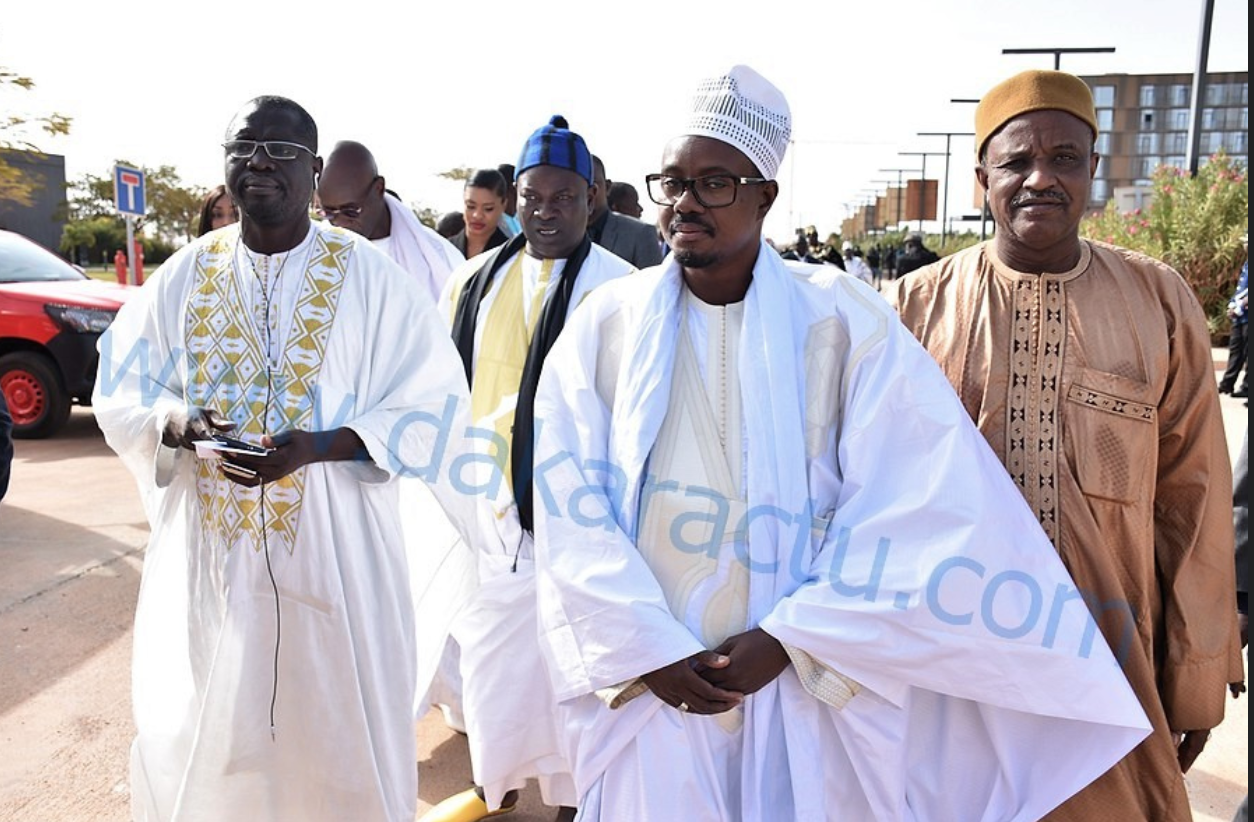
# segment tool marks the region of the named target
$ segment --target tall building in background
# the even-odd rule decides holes
[[[1193,77],[1191,73],[1174,74],[1113,74],[1082,77],[1094,93],[1100,133],[1096,150],[1103,156],[1091,192],[1091,207],[1101,208],[1113,197],[1124,212],[1148,204],[1153,172],[1163,164],[1187,169],[1189,129]],[[1221,149],[1248,169],[1248,72],[1208,73],[1204,84],[1200,128],[1199,164],[1203,165]]]

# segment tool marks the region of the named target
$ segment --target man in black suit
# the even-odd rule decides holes
[[[603,162],[593,154],[594,188],[593,207],[589,215],[588,232],[591,240],[639,269],[645,268],[659,264],[663,257],[658,241],[656,228],[642,221],[611,211],[608,206],[608,183]]]

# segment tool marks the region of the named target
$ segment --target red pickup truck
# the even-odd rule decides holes
[[[89,405],[98,365],[96,342],[136,287],[93,280],[64,260],[21,235],[0,230],[0,384],[13,420],[14,438],[42,438],[54,434],[68,419],[72,402]]]

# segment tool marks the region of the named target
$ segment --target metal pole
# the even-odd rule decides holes
[[[941,156],[941,152],[898,152],[899,155],[906,156],[918,156],[922,157],[921,170],[921,182],[919,200],[920,213],[919,222],[919,230],[921,233],[923,226],[923,213],[925,209],[926,195],[926,158],[929,156]]]
[[[895,196],[896,204],[896,228],[900,225],[902,218],[901,210],[902,200],[902,178],[903,170],[898,169],[897,191]]]
[[[1200,164],[1201,116],[1205,85],[1213,8],[1214,4],[1213,0],[1204,0],[1199,38],[1199,43],[1192,89],[1192,101],[1189,120],[1187,166],[1191,176],[1196,176]]]
[[[902,188],[903,184],[902,173],[914,173],[918,170],[913,169],[891,168],[882,168],[877,171],[886,173],[895,172],[898,177],[897,186],[896,207],[896,223],[899,225],[902,220],[901,207],[902,209]],[[899,154],[907,154],[907,152],[899,152]],[[894,225],[895,231],[898,225]]]
[[[974,136],[974,132],[920,132],[917,136],[944,136],[946,141],[942,207],[942,245],[946,241],[948,234],[953,232],[949,223],[947,214],[948,196],[948,184],[950,173],[951,153],[951,141],[953,136]],[[958,100],[951,100],[952,103]]]
[[[137,281],[136,272],[136,266],[134,240],[134,217],[130,215],[126,215],[125,219],[126,227],[126,247],[127,269],[127,284],[131,285],[135,285]]]
[[[1046,47],[1042,48],[1002,48],[1002,54],[1054,54],[1054,70],[1060,70],[1061,58],[1062,53],[1112,53],[1116,51],[1116,47],[1082,47],[1078,48],[1064,47]]]
[[[920,173],[921,175],[920,184],[918,229],[921,234],[923,230],[923,215],[925,210],[926,196],[926,166],[927,154],[924,153],[921,160],[921,168]]]
[[[947,208],[948,194],[948,185],[950,166],[950,157],[951,135],[946,134],[946,145],[942,208],[942,247],[947,239],[949,227],[948,222]]]

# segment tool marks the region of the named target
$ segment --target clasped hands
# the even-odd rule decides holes
[[[759,690],[778,676],[791,661],[780,642],[759,627],[729,638],[713,650],[701,652],[646,674],[641,677],[650,690],[660,699],[673,707],[696,714],[716,714],[725,712],[741,704],[746,696]]]

